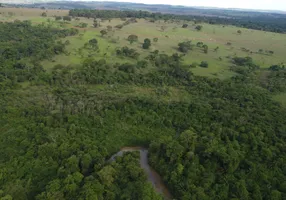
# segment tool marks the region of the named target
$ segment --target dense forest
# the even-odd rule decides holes
[[[59,39],[78,34],[77,29],[56,29],[43,24],[34,26],[29,21],[0,23],[0,196],[1,200],[35,199],[39,200],[66,199],[98,200],[127,199],[158,200],[164,197],[156,193],[138,162],[138,153],[128,153],[113,162],[107,162],[111,155],[124,146],[144,146],[149,148],[149,162],[163,178],[175,199],[201,200],[206,199],[245,199],[282,200],[286,198],[286,122],[286,109],[271,99],[270,95],[277,85],[285,85],[285,66],[268,66],[269,79],[262,82],[257,77],[260,68],[249,58],[234,57],[232,69],[237,74],[230,79],[223,80],[196,76],[189,71],[190,65],[183,64],[184,54],[167,55],[159,51],[150,52],[144,60],[139,60],[134,64],[128,62],[112,64],[103,59],[86,58],[78,67],[65,66],[57,64],[48,72],[39,64],[42,59],[52,59],[54,55],[67,53],[66,43]],[[140,12],[96,11],[72,10],[69,15],[98,18],[129,17],[143,17],[174,16]],[[116,52],[118,56],[126,56],[132,59],[139,59],[134,49],[123,47]],[[141,95],[134,95],[125,89],[130,86],[146,88],[154,92]],[[100,49],[97,39],[92,39],[83,46],[93,52]],[[176,88],[179,93],[185,93],[187,97],[181,100],[173,99],[170,88]],[[282,92],[285,88],[276,89]]]
[[[194,21],[198,23],[205,22],[203,23],[217,24],[232,25],[245,28],[261,30],[274,32],[281,33],[286,33],[286,19],[285,15],[281,14],[277,14],[265,15],[262,14],[249,17],[250,16],[238,16],[234,17],[234,16],[229,17],[201,15],[192,15],[164,14],[156,12],[157,13],[152,13],[147,11],[125,10],[127,11],[111,10],[98,10],[78,9],[70,10],[70,16],[77,17],[100,18],[124,18],[128,17],[141,18],[151,18],[157,20],[181,20]]]

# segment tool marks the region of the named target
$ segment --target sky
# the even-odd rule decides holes
[[[286,11],[286,0],[104,0],[107,1],[113,1],[128,2],[132,2],[150,4],[165,4],[176,5],[195,6],[213,7],[226,8],[237,8],[252,9],[273,10],[281,10]]]

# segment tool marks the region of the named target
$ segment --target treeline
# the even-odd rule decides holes
[[[113,18],[151,18],[155,20],[181,20],[194,21],[197,23],[203,23],[201,22],[213,24],[233,25],[246,28],[260,30],[275,32],[280,33],[286,33],[286,18],[283,14],[268,15],[266,16],[262,15],[247,17],[248,16],[230,17],[232,18],[226,17],[219,17],[215,16],[213,17],[209,16],[187,15],[178,15],[170,14],[154,13],[138,10],[140,11],[130,10],[125,11],[113,10],[100,10],[77,9],[70,10],[69,15],[75,17],[100,18],[108,19]]]
[[[266,80],[262,80],[261,83],[261,85],[269,91],[273,93],[286,92],[286,71],[284,65],[283,67],[278,65],[274,65],[269,68],[269,72],[267,74]]]

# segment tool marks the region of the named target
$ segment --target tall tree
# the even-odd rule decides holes
[[[129,35],[127,40],[130,42],[131,45],[133,42],[137,42],[138,40],[138,36],[133,34],[131,35]]]
[[[143,49],[149,49],[151,45],[151,40],[148,38],[147,37],[144,41],[144,42],[142,46]]]

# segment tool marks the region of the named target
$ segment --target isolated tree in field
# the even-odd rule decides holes
[[[129,35],[127,39],[130,43],[131,45],[133,42],[137,42],[138,40],[138,36],[133,34],[131,35]]]
[[[162,26],[160,27],[162,32],[164,32],[167,28],[167,26]]]
[[[179,48],[178,48],[180,52],[185,53],[192,49],[191,41],[185,41],[187,42],[182,42],[178,44]]]
[[[207,68],[208,68],[209,65],[207,61],[202,61],[200,65],[200,67]]]
[[[99,24],[95,18],[93,22],[93,27],[95,28],[99,27]]]
[[[207,45],[203,45],[203,49],[204,53],[208,54],[206,53],[208,53],[208,46]]]
[[[91,47],[94,48],[98,48],[98,43],[97,39],[93,38],[95,39],[88,40],[90,41],[88,42]]]
[[[158,42],[158,38],[153,38],[153,42],[156,42],[154,43]]]
[[[106,30],[101,30],[100,32],[102,37],[108,33]]]
[[[242,34],[242,31],[240,30],[237,31],[238,34]]]
[[[151,45],[151,40],[147,38],[144,40],[144,42],[142,46],[143,49],[149,49],[149,48]]]
[[[198,31],[201,31],[203,27],[204,26],[198,25],[194,28]]]
[[[71,21],[73,19],[69,16],[64,16],[63,19],[65,21]]]
[[[44,12],[40,15],[43,17],[47,17],[47,13],[45,12]]]
[[[198,42],[196,46],[198,47],[202,47],[204,45],[203,42]]]
[[[124,28],[123,27],[123,25],[121,24],[119,24],[115,26],[115,28],[120,29]]]
[[[187,28],[188,26],[188,24],[183,24],[182,28]]]

